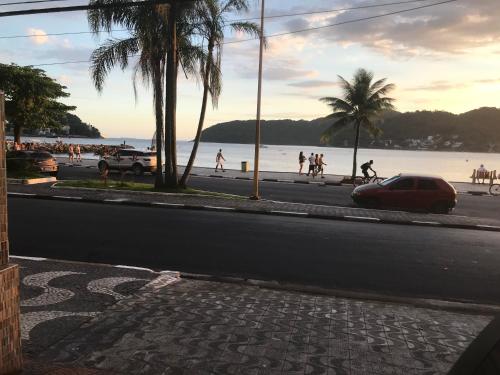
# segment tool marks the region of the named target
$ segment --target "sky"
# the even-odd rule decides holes
[[[330,109],[318,98],[339,95],[338,75],[349,80],[359,67],[373,72],[376,78],[385,78],[397,88],[391,93],[398,111],[442,110],[458,113],[485,106],[496,107],[500,99],[500,8],[497,0],[460,0],[397,14],[329,27],[329,25],[442,2],[443,0],[420,0],[397,5],[386,5],[398,0],[266,0],[265,16],[324,11],[361,6],[387,4],[377,7],[265,19],[265,36],[321,27],[319,29],[268,38],[268,45],[265,49],[262,112],[262,119],[312,119],[328,115]],[[70,64],[38,66],[66,87],[71,96],[65,102],[78,108],[73,112],[84,121],[98,127],[105,137],[151,138],[155,131],[151,90],[141,85],[135,99],[132,82],[132,70],[115,68],[106,80],[103,91],[98,94],[90,78],[88,62]],[[2,18],[0,29],[0,62],[27,65],[49,64],[73,61],[88,61],[93,50],[110,38],[122,38],[128,36],[125,30],[97,36],[90,34],[49,36],[45,34],[89,31],[85,12],[74,12]],[[220,122],[255,118],[257,91],[258,41],[244,41],[248,36],[227,32],[226,43],[223,49],[223,89],[218,108],[208,107],[205,128]],[[202,86],[193,78],[180,75],[177,116],[179,139],[192,139],[195,133],[201,104]],[[72,0],[44,5],[5,6],[6,0],[0,0],[0,11],[40,7],[85,4],[83,0]],[[260,3],[256,0],[249,0],[250,12],[229,15],[229,19],[245,19],[258,17]],[[7,37],[33,34],[37,36],[15,38]]]

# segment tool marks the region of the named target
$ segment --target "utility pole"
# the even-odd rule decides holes
[[[253,194],[250,199],[259,200],[259,164],[260,142],[260,133],[261,111],[262,83],[263,50],[264,48],[264,26],[265,0],[261,0],[261,12],[260,35],[259,65],[258,80],[257,108],[256,125],[255,146],[253,186]]]

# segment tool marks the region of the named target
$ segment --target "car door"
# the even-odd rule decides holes
[[[411,177],[402,177],[389,185],[387,194],[386,195],[386,205],[393,208],[414,209],[417,203],[415,197],[416,188],[415,183],[415,179]]]

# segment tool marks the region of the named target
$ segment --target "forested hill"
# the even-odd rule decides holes
[[[439,150],[487,152],[500,152],[500,109],[484,107],[458,115],[443,111],[389,112],[385,114],[379,126],[383,132],[376,138],[371,137],[367,132],[362,132],[360,142],[361,147],[376,148]],[[289,145],[321,145],[320,136],[332,123],[332,119],[320,118],[311,121],[277,120],[262,121],[261,132],[261,144]],[[253,143],[255,135],[255,121],[250,119],[245,121],[234,121],[218,124],[204,130],[202,134],[202,142],[233,143]],[[352,147],[354,138],[354,128],[350,126],[336,133],[328,145],[340,147]]]
[[[82,136],[92,138],[100,138],[102,137],[99,130],[95,127],[82,121],[79,117],[73,114],[69,113],[68,112],[65,122],[69,127],[69,135],[76,136]]]

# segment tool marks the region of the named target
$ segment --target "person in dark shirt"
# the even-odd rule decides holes
[[[360,166],[362,167],[360,167],[365,178],[368,179],[370,178],[370,175],[368,174],[368,170],[370,170],[375,173],[376,173],[371,167],[373,164],[373,160],[369,160],[371,161],[365,163]]]

